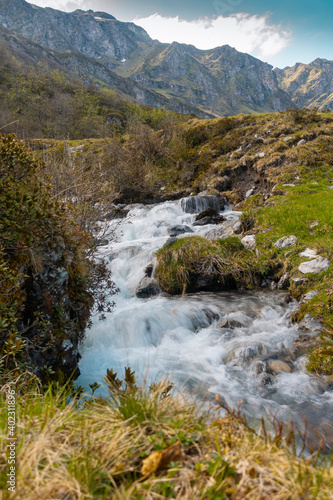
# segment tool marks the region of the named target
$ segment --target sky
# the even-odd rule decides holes
[[[29,2],[42,7],[49,7],[70,12],[76,9],[102,11],[111,14],[121,21],[131,21],[143,27],[152,38],[164,42],[176,41],[194,45],[200,49],[208,49],[227,44],[242,52],[246,52],[276,67],[282,68],[293,65],[297,62],[308,63],[319,57],[333,60],[333,0],[169,0],[165,1],[159,0],[34,0]]]

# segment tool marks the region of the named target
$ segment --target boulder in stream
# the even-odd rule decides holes
[[[217,196],[205,195],[207,196],[194,196],[180,199],[180,203],[182,208],[186,213],[199,213],[207,209],[215,209],[218,213],[220,210],[220,202]]]
[[[185,225],[176,225],[168,228],[167,230],[170,236],[171,237],[175,237],[181,234],[189,233],[193,233],[193,231],[189,226]]]
[[[157,282],[147,276],[145,276],[141,281],[137,289],[136,290],[136,296],[139,298],[147,298],[158,295],[161,293],[161,289]]]

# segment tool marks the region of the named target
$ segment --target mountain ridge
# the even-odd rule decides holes
[[[207,50],[199,50],[195,46],[175,42],[168,44],[153,40],[144,29],[134,24],[120,21],[110,14],[100,11],[78,9],[70,13],[32,5],[24,0],[0,0],[0,26],[23,37],[44,49],[51,51],[58,64],[62,65],[86,82],[109,87],[120,91],[141,103],[159,108],[165,108],[187,113],[193,112],[202,118],[233,115],[241,113],[256,113],[278,111],[297,106],[312,106],[333,108],[333,88],[330,61],[318,59],[306,66],[312,70],[302,69],[302,79],[297,78],[295,67],[280,70],[248,54],[242,53],[227,45]],[[314,71],[316,82],[316,92],[321,89],[323,95],[318,99],[310,89]],[[330,68],[322,68],[325,64]]]

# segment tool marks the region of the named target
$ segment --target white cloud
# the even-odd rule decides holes
[[[268,16],[261,16],[239,13],[227,17],[219,16],[213,19],[205,18],[189,21],[183,20],[178,17],[163,17],[157,13],[145,18],[137,18],[132,21],[146,30],[151,37],[165,43],[170,43],[174,41],[193,45],[200,49],[206,50],[227,44],[242,52],[249,53],[265,60],[274,56],[286,48],[291,40],[291,33],[285,31],[278,25],[269,25]]]

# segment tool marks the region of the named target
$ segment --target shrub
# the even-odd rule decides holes
[[[111,296],[115,289],[105,265],[95,263],[92,257],[93,249],[90,236],[72,222],[65,206],[50,196],[50,189],[37,177],[37,171],[41,166],[40,162],[32,159],[32,153],[13,135],[0,135],[0,281],[1,285],[0,306],[1,310],[0,333],[0,358],[3,362],[1,375],[5,378],[28,368],[44,379],[50,376],[63,380],[69,378],[77,368],[78,359],[77,346],[82,337],[90,319],[92,307],[95,302],[99,311],[111,310],[112,304],[107,297],[107,291]]]

